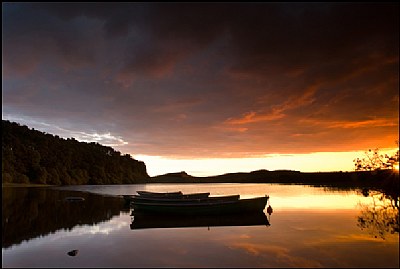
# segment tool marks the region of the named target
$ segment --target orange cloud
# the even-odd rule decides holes
[[[398,126],[398,119],[385,119],[381,118],[383,119],[375,119],[359,121],[350,121],[332,122],[329,128],[356,128],[373,127]]]
[[[290,110],[295,109],[299,107],[306,106],[314,102],[315,100],[314,95],[318,89],[319,85],[314,85],[309,87],[304,91],[302,95],[298,96],[293,96],[291,97],[283,103],[278,105],[273,106],[269,112],[263,113],[258,113],[253,111],[245,113],[245,115],[241,117],[236,119],[234,118],[230,118],[225,121],[225,124],[239,125],[257,122],[270,121],[281,119],[287,115],[283,112]]]
[[[337,120],[315,119],[302,119],[301,122],[308,125],[317,125],[322,126],[325,128],[342,128],[346,129],[351,128],[364,128],[387,127],[393,127],[399,125],[398,118],[374,118],[376,119],[358,120],[353,121],[349,120]]]
[[[283,118],[286,114],[283,114],[281,109],[271,109],[273,110],[269,113],[264,114],[260,113],[257,113],[253,111],[246,113],[243,117],[236,119],[231,118],[225,121],[225,123],[230,124],[238,125],[251,123],[263,121],[270,121],[279,119]]]

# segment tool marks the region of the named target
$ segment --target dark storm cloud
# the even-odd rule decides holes
[[[103,138],[129,142],[120,150],[140,154],[190,156],[247,156],[253,154],[353,150],[379,146],[391,146],[398,135],[398,87],[399,7],[397,3],[52,3],[4,3],[3,8],[3,116],[31,119],[36,119],[75,132],[81,131],[87,134],[111,134]]]

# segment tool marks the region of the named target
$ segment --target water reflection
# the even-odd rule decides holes
[[[136,212],[132,212],[132,222],[130,226],[132,230],[138,229],[159,228],[172,228],[195,227],[237,226],[251,226],[262,225],[269,226],[270,224],[267,216],[263,212],[259,212],[250,214],[228,214],[211,216],[207,215],[175,215],[153,214],[149,214]]]
[[[130,212],[130,205],[119,197],[78,191],[49,188],[3,188],[2,205],[2,247],[7,248],[23,241],[53,233],[62,229],[71,230],[78,225],[92,225],[109,220],[114,216]],[[360,211],[357,217],[357,226],[367,231],[375,237],[385,239],[387,234],[399,233],[399,197],[395,195],[366,189],[359,189],[357,193],[367,196],[370,200],[363,199],[358,204]],[[136,215],[131,222],[130,229],[189,227],[234,226],[261,225],[270,225],[270,220],[263,213],[259,215],[248,215],[240,217],[236,216],[213,218],[196,217],[186,218],[161,217]],[[342,194],[334,195],[333,193],[343,190],[349,191],[349,188],[328,188],[323,189],[331,194],[323,196],[319,199],[319,193],[315,193],[304,198],[295,196],[298,203],[306,198],[313,198],[323,201],[335,198],[333,204],[337,206],[343,200],[350,199],[350,195],[343,196]],[[288,210],[284,200],[285,196],[279,193],[272,193],[279,211]],[[68,202],[72,198],[84,198]],[[292,199],[289,206],[294,206]],[[303,185],[302,194],[306,190]],[[310,203],[305,206],[310,206]]]
[[[251,226],[234,226],[233,223],[248,221],[253,218],[246,215],[242,219],[226,220],[227,226],[205,228],[196,223],[194,228],[150,229],[143,228],[138,230],[130,225],[141,225],[145,227],[152,225],[173,227],[187,225],[196,220],[167,220],[175,223],[165,223],[167,219],[151,220],[147,217],[131,219],[129,205],[125,207],[123,198],[104,196],[105,194],[129,194],[145,188],[141,185],[111,186],[100,194],[100,187],[96,185],[97,194],[67,190],[20,188],[3,189],[3,267],[45,267],[94,268],[98,267],[157,268],[163,267],[186,268],[197,268],[280,267],[324,267],[357,268],[384,267],[399,268],[399,235],[387,233],[384,240],[371,236],[366,229],[362,230],[357,225],[357,217],[362,215],[364,208],[356,208],[358,201],[368,205],[373,204],[372,191],[365,192],[368,197],[361,195],[361,191],[325,191],[321,188],[264,184],[201,184],[162,185],[150,185],[152,191],[160,191],[180,189],[185,192],[200,192],[209,190],[214,194],[227,195],[237,193],[244,197],[250,197],[265,193],[270,195],[273,208],[273,220],[269,219],[270,226],[256,224]],[[84,197],[84,201],[67,203],[63,200],[67,197]],[[376,197],[376,205],[380,205],[380,200]],[[84,186],[88,191],[92,186]],[[201,225],[214,225],[209,222]]]
[[[390,234],[399,233],[399,195],[389,195],[385,193],[376,191],[371,191],[364,189],[362,192],[364,196],[369,196],[372,200],[368,203],[358,203],[361,210],[360,214],[357,219],[357,226],[363,230],[367,230],[371,235],[377,238],[385,239],[389,233]]]
[[[103,196],[85,192],[63,191],[46,188],[2,188],[2,247],[7,248],[11,246],[27,240],[52,233],[62,229],[71,230],[78,225],[93,225],[111,219],[114,215],[119,215],[121,211],[129,212],[129,208],[124,207],[124,202],[121,198],[110,196]],[[67,197],[81,197],[85,199],[81,201],[68,201]]]

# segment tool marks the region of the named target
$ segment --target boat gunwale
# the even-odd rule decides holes
[[[184,195],[181,191],[173,192],[159,192],[141,191],[137,191],[138,194],[143,196],[154,197],[170,197],[179,196],[177,197]]]
[[[236,201],[240,199],[240,195],[217,196],[206,197],[202,198],[188,198],[184,197],[170,198],[149,197],[145,197],[138,195],[132,195],[130,198],[132,203],[133,202],[140,201],[147,202],[145,201],[157,202],[155,201],[162,202],[168,202],[166,203],[179,202],[186,203],[191,202],[195,202],[200,203],[198,202],[216,201],[229,200]]]

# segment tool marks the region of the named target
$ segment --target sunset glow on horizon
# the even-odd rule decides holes
[[[158,156],[132,155],[136,159],[146,162],[147,171],[150,176],[155,176],[167,173],[185,172],[192,176],[214,176],[228,173],[243,172],[249,172],[263,169],[272,171],[277,170],[291,170],[303,172],[347,172],[354,171],[355,168],[353,160],[357,158],[365,158],[365,151],[357,151],[353,152],[325,152],[304,154],[278,155],[279,154],[262,157],[244,158],[223,158],[179,159],[172,159]],[[396,152],[396,148],[381,149],[379,153],[392,155]],[[397,164],[394,169],[399,169]]]
[[[393,154],[399,137],[399,3],[111,3],[9,3],[3,3],[3,104],[2,117],[38,130],[66,138],[73,137],[79,141],[100,143],[145,162],[149,176],[184,171],[193,176],[204,176],[259,170],[294,170],[303,172],[354,171],[354,158],[363,158],[365,150],[378,148],[384,153]]]

